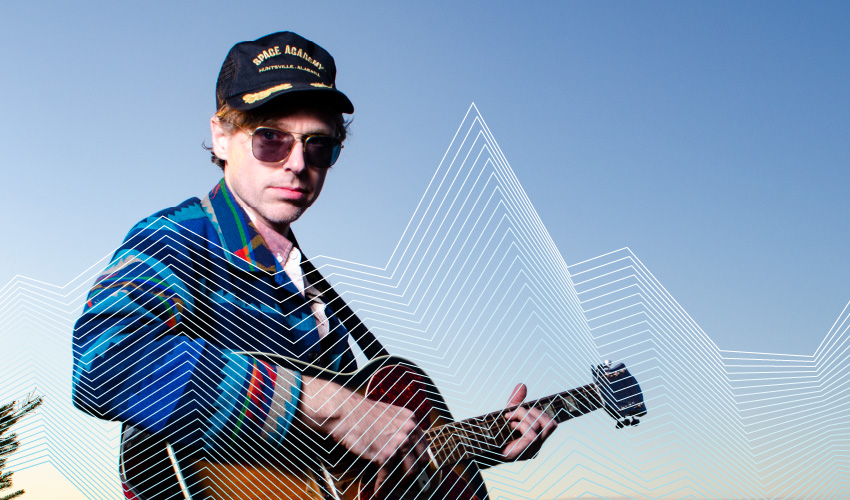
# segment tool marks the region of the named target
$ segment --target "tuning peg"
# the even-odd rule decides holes
[[[634,426],[638,425],[639,421],[639,419],[626,417],[619,423],[620,427],[617,428],[620,428],[626,426]]]

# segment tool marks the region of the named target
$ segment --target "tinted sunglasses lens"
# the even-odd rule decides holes
[[[310,136],[305,142],[305,158],[310,165],[321,168],[327,168],[332,166],[339,157],[341,146],[339,139],[327,136]]]
[[[273,129],[259,128],[254,133],[252,137],[252,151],[255,158],[260,161],[267,162],[280,162],[287,158],[293,147],[295,139],[291,134]]]

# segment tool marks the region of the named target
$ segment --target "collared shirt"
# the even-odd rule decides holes
[[[83,314],[76,323],[73,342],[73,394],[75,406],[97,417],[125,422],[176,443],[215,448],[254,441],[259,436],[275,444],[284,438],[293,420],[301,386],[300,374],[247,356],[242,351],[268,352],[323,365],[335,371],[349,371],[356,366],[348,345],[348,332],[320,299],[321,306],[292,282],[222,180],[203,201],[195,198],[151,216],[133,227],[88,295]],[[263,432],[276,382],[288,386],[291,396],[285,415],[278,417],[276,432]],[[321,340],[316,316],[327,332]]]

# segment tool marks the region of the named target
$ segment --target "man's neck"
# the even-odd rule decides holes
[[[244,210],[272,253],[284,261],[287,259],[294,244],[286,237],[289,233],[289,224],[279,227],[277,226],[273,227],[255,215],[249,210]]]
[[[246,214],[263,239],[272,254],[285,261],[288,257],[294,244],[286,237],[289,233],[289,224],[272,225],[268,223],[243,202],[237,193],[231,188],[226,176],[224,177],[229,191]]]

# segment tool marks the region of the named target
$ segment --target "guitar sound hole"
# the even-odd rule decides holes
[[[424,430],[429,429],[431,425],[430,414],[432,407],[426,398],[429,388],[427,383],[421,375],[402,366],[395,365],[378,370],[371,378],[367,394],[370,398],[386,403],[404,407],[414,412],[417,418],[418,425]]]

